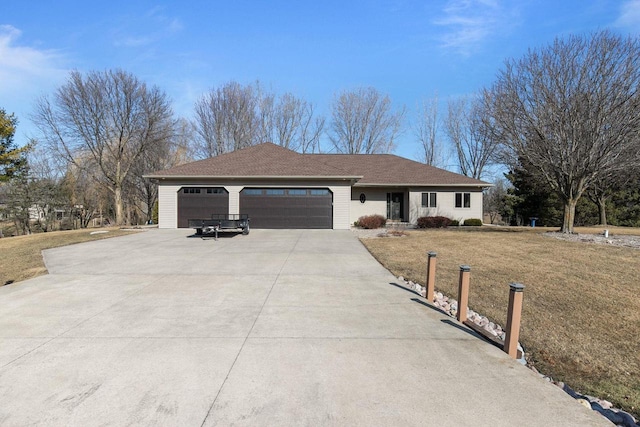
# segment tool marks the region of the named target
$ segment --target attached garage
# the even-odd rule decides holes
[[[226,214],[229,210],[229,194],[224,188],[212,187],[182,187],[178,192],[178,228],[188,228],[188,219],[210,219],[212,214]]]
[[[249,214],[252,228],[317,228],[347,230],[360,216],[378,214],[394,219],[415,223],[419,216],[440,214],[459,219],[482,217],[482,191],[491,184],[389,154],[302,154],[271,143],[263,143],[213,157],[181,165],[144,176],[158,182],[158,215],[160,228],[186,228],[190,218],[209,218],[212,213]],[[458,206],[456,194],[471,194],[468,201]]]
[[[240,192],[239,201],[239,209],[240,213],[249,215],[251,228],[262,228],[285,229],[290,228],[327,229],[333,228],[333,195],[329,189],[309,188],[245,188]]]

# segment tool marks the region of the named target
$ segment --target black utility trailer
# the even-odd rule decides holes
[[[196,229],[196,235],[203,236],[209,236],[213,235],[217,241],[218,232],[242,232],[243,235],[248,235],[250,230],[249,221],[249,216],[246,214],[212,214],[211,219],[188,219],[188,227]]]

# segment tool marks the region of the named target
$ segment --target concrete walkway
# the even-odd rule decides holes
[[[218,241],[189,238],[189,230],[151,230],[137,234],[45,251],[49,275],[0,288],[0,426],[46,425],[51,426],[133,425],[200,426],[256,425],[261,426],[299,425],[544,426],[605,426],[611,424],[469,332],[446,316],[420,302],[424,299],[396,284],[393,276],[376,262],[350,231],[253,230],[249,236],[222,237]]]

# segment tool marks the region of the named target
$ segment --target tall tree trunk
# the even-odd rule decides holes
[[[116,184],[114,191],[114,199],[116,214],[116,225],[123,225],[124,219],[124,210],[122,194],[122,189],[121,185]]]
[[[598,197],[597,202],[599,212],[600,224],[600,225],[605,226],[607,225],[606,206],[606,198],[604,197]]]
[[[564,200],[564,213],[563,224],[561,230],[562,233],[573,233],[574,231],[575,208],[577,203],[577,198],[573,198]]]

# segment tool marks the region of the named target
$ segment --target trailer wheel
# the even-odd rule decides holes
[[[244,235],[248,235],[250,231],[249,225],[247,223],[247,226],[243,229],[242,234]]]

